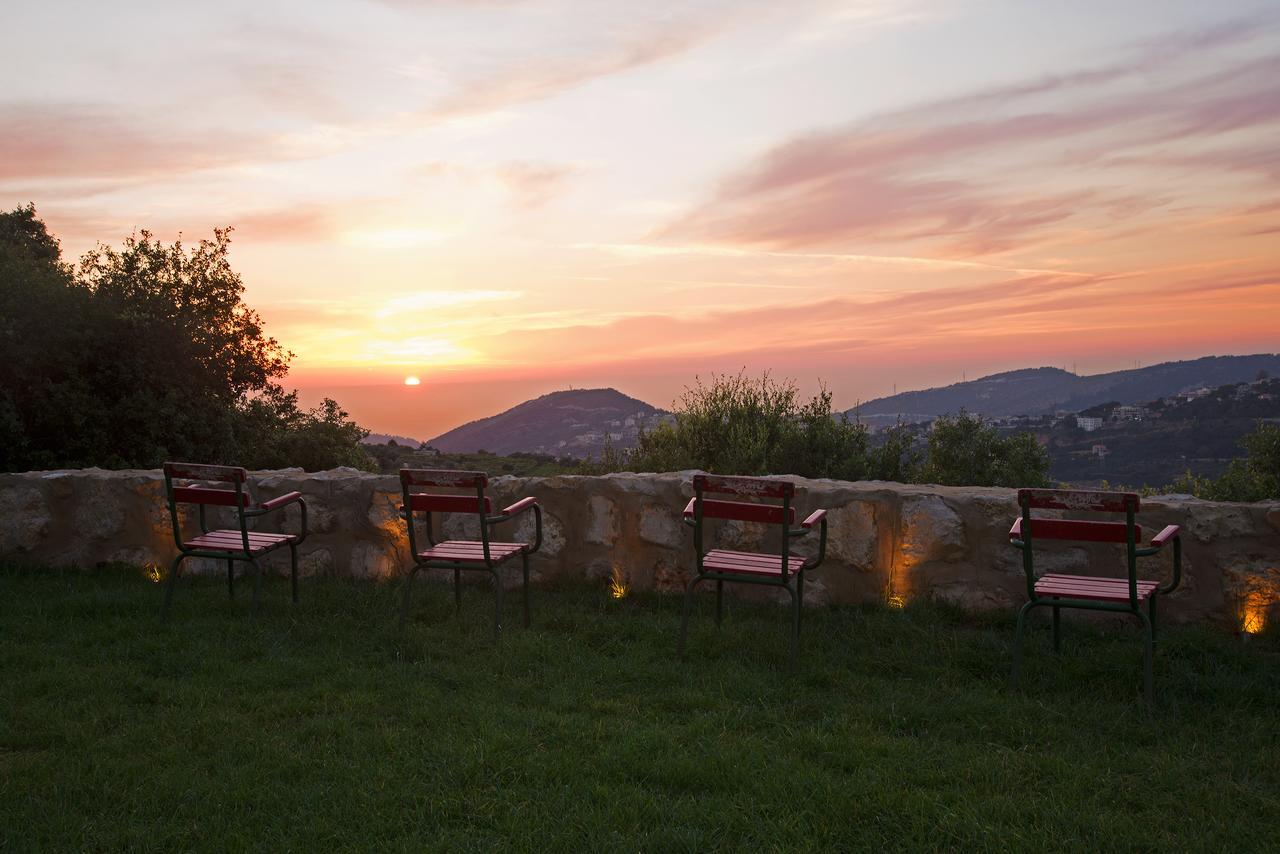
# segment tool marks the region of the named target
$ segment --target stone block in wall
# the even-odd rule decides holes
[[[350,575],[357,578],[372,579],[387,579],[408,573],[409,565],[407,555],[401,555],[397,549],[382,543],[366,541],[354,544],[351,549],[348,565]]]
[[[52,526],[52,513],[39,489],[31,484],[8,485],[0,491],[0,554],[30,553],[43,543]]]
[[[620,534],[619,516],[616,503],[608,497],[596,495],[588,499],[588,522],[583,536],[586,543],[612,546]]]
[[[534,554],[533,558],[552,559],[558,557],[565,546],[566,541],[564,526],[556,515],[544,509],[542,514],[543,524],[543,536],[540,550]],[[536,520],[532,511],[527,511],[514,521],[491,529],[491,538],[500,541],[507,541],[533,543],[536,531]]]
[[[1254,528],[1251,514],[1247,506],[1219,503],[1202,502],[1196,501],[1195,512],[1190,515],[1184,530],[1190,533],[1199,543],[1208,543],[1236,539],[1252,534]]]
[[[670,548],[679,548],[684,542],[685,527],[681,521],[680,508],[660,505],[647,505],[642,509],[639,529],[640,537],[646,542]]]
[[[869,501],[853,501],[828,511],[828,537],[827,552],[831,560],[849,565],[861,572],[872,572],[875,568],[878,552],[878,530],[876,522],[876,505]],[[816,533],[802,539],[817,542]]]
[[[299,554],[299,577],[328,576],[335,574],[335,561],[331,550],[327,548],[316,548]],[[303,550],[308,546],[304,543]]]
[[[929,561],[952,561],[964,559],[967,551],[963,522],[957,514],[939,495],[912,495],[904,498],[901,513],[901,537],[899,545],[899,560],[909,566]]]

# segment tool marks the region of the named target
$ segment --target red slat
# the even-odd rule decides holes
[[[1035,588],[1037,595],[1105,601],[1125,602],[1130,600],[1128,579],[1076,576],[1049,574],[1036,581]],[[1137,580],[1137,599],[1142,601],[1150,597],[1158,586],[1158,582],[1147,580]]]
[[[236,494],[233,490],[198,487],[173,487],[173,497],[176,502],[181,503],[200,504],[218,506],[236,506]],[[248,506],[248,496],[242,493],[240,497],[242,506]]]
[[[1123,543],[1127,542],[1127,525],[1122,522],[1111,522],[1076,520],[1035,519],[1031,521],[1031,540],[1064,540]],[[1022,519],[1018,518],[1009,533],[1010,539],[1022,539]],[[1135,524],[1134,529],[1135,544],[1140,543],[1142,536],[1142,530],[1140,525]]]
[[[238,467],[176,462],[164,462],[164,472],[171,477],[233,483],[247,481],[247,472],[244,468]]]
[[[420,493],[410,495],[411,506],[414,511],[452,513],[479,513],[479,503],[475,495],[456,495]],[[486,496],[484,500],[484,513],[489,514],[492,509],[491,500]]]
[[[439,560],[470,563],[484,563],[483,543],[475,541],[446,541],[417,554],[418,560]],[[500,562],[518,554],[526,548],[526,544],[490,542],[490,559],[494,562]]]
[[[694,487],[704,492],[738,495],[748,497],[790,498],[794,496],[795,488],[794,484],[787,480],[699,474],[693,478]]]
[[[702,504],[702,518],[717,518],[769,524],[781,524],[783,520],[782,506],[754,503],[703,499]],[[786,522],[791,523],[795,521],[795,508],[789,508]]]
[[[217,530],[193,538],[184,542],[185,548],[212,551],[235,552],[243,553],[243,540],[239,531],[227,530]],[[288,543],[295,539],[294,535],[250,532],[249,537],[250,553],[257,554]]]
[[[1079,490],[1035,489],[1025,488],[1018,491],[1018,504],[1043,509],[1086,510],[1108,512],[1123,512],[1131,507],[1135,512],[1139,510],[1139,495],[1131,493]]]
[[[713,550],[705,555],[703,562],[704,571],[722,572],[761,575],[780,575],[782,565],[781,554],[774,555],[724,550]],[[789,572],[797,572],[806,560],[802,556],[793,555],[788,558]]]
[[[421,486],[450,487],[483,487],[487,485],[487,477],[483,472],[469,471],[402,469],[400,473],[402,484]]]

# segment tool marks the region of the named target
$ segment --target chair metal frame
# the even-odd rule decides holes
[[[1143,689],[1147,707],[1154,705],[1153,678],[1153,657],[1156,638],[1158,597],[1174,592],[1181,582],[1183,560],[1179,526],[1168,525],[1145,546],[1140,546],[1141,530],[1135,519],[1141,505],[1137,493],[1045,489],[1020,489],[1017,494],[1021,512],[1009,532],[1010,544],[1021,550],[1029,600],[1018,611],[1010,682],[1016,685],[1020,677],[1023,634],[1028,613],[1039,607],[1052,608],[1054,652],[1061,652],[1060,610],[1064,608],[1133,614],[1142,622],[1144,638]],[[1034,565],[1034,539],[1124,543],[1128,583],[1120,594],[1114,592],[1120,580],[1085,576],[1053,576],[1061,581],[1038,592]],[[1158,554],[1171,542],[1173,567],[1172,579],[1164,585],[1139,580],[1137,573],[1138,559]],[[1124,523],[1069,519],[1032,518],[1032,509],[1125,513]],[[1144,599],[1148,602],[1145,614],[1141,607]],[[1085,599],[1081,594],[1099,597]]]
[[[530,624],[529,558],[540,549],[543,536],[542,510],[535,497],[526,497],[505,508],[498,515],[490,515],[491,501],[486,495],[487,477],[483,472],[445,470],[401,469],[402,502],[399,513],[406,522],[410,549],[414,563],[403,583],[404,589],[400,620],[401,629],[407,623],[413,579],[419,571],[438,568],[452,570],[454,574],[455,612],[461,609],[461,572],[466,571],[485,571],[491,575],[495,598],[494,629],[495,640],[501,639],[503,591],[498,567],[517,553],[521,556],[523,584],[523,618],[526,629]],[[479,522],[481,541],[436,541],[432,516],[434,512],[477,514]],[[534,512],[535,528],[534,543],[494,543],[489,536],[491,526],[506,522],[529,510]],[[414,515],[415,509],[425,515],[425,536],[430,549],[419,552]],[[474,496],[465,493],[439,494],[412,492],[414,486],[474,490]],[[458,556],[453,559],[423,557],[439,547]],[[519,544],[520,550],[494,555],[494,545],[510,546]]]
[[[693,594],[697,585],[706,579],[716,581],[716,625],[722,624],[724,582],[755,584],[785,588],[792,598],[793,622],[789,663],[794,669],[797,659],[803,607],[804,573],[815,569],[824,561],[827,539],[827,510],[817,509],[803,521],[800,528],[791,528],[796,514],[792,505],[796,486],[787,480],[698,474],[693,479],[694,495],[683,511],[683,522],[692,528],[696,563],[695,573],[686,588],[677,654],[684,657]],[[705,548],[705,519],[715,518],[780,525],[782,535],[777,572],[770,565],[767,571],[737,571],[705,567],[705,561],[712,551]],[[815,525],[820,533],[817,557],[806,559],[796,568],[792,570],[791,541],[812,533]],[[706,498],[707,493],[745,497],[781,499],[781,505],[710,499]],[[736,553],[732,554],[774,558],[770,553]]]
[[[293,491],[259,504],[254,502],[248,489],[248,472],[242,467],[172,462],[163,465],[166,494],[175,544],[179,553],[172,561],[161,612],[162,619],[167,619],[182,562],[191,557],[226,560],[228,594],[233,600],[235,592],[234,565],[237,561],[248,563],[255,571],[251,613],[256,615],[263,573],[258,559],[286,545],[290,548],[292,603],[298,603],[298,548],[307,536],[307,506],[300,492]],[[290,505],[297,504],[300,509],[300,533],[272,535],[272,543],[254,542],[256,534],[248,529],[248,521]],[[182,535],[178,504],[194,504],[198,506],[198,521],[201,533],[195,540],[211,536],[225,543],[225,547],[191,546]],[[232,507],[236,509],[238,529],[210,529],[206,516],[207,506]],[[175,486],[174,480],[232,484],[230,489],[188,484]]]

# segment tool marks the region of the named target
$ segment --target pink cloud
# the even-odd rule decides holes
[[[68,105],[0,104],[0,180],[52,177],[139,178],[172,175],[225,166],[244,161],[261,142],[242,135],[214,130],[195,133],[166,129],[148,121],[127,119],[95,107]]]
[[[1130,77],[1195,57],[1159,55],[1150,46],[1127,64],[963,96],[863,121],[834,131],[810,134],[779,145],[726,180],[709,200],[658,232],[660,238],[787,249],[846,246],[859,241],[926,241],[943,254],[968,257],[1000,252],[1062,232],[1127,220],[1177,201],[1177,188],[1152,183],[1157,189],[1127,190],[1122,172],[1108,180],[1096,170],[1125,165],[1184,165],[1211,174],[1237,169],[1277,178],[1276,147],[1258,142],[1263,129],[1280,121],[1280,52],[1155,87],[1135,90]],[[1241,26],[1200,42],[1210,46],[1256,34],[1257,28]],[[1177,146],[1215,140],[1220,150],[1211,156]],[[1034,175],[1037,170],[1052,180],[1038,188]]]

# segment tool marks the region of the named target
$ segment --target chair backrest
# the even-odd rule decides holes
[[[1050,489],[1020,489],[1017,497],[1023,514],[1017,530],[1022,540],[1043,539],[1135,544],[1143,538],[1141,528],[1133,519],[1140,506],[1140,498],[1136,493]],[[1031,519],[1031,509],[1053,509],[1096,512],[1125,513],[1125,522],[1065,519]]]
[[[171,502],[218,506],[245,507],[249,502],[249,496],[244,487],[247,481],[247,472],[243,467],[171,462],[165,462],[163,466],[167,494]],[[175,485],[174,480],[192,480],[232,484],[231,488],[183,485]]]
[[[487,477],[483,472],[442,470],[402,469],[400,475],[406,508],[419,512],[466,513],[488,514],[492,512],[492,501],[482,493],[487,485]],[[472,490],[468,493],[441,493],[413,491],[413,487],[427,487]]]
[[[792,524],[795,520],[795,509],[789,505],[795,490],[794,484],[788,481],[771,479],[699,474],[694,477],[693,484],[695,491],[695,518],[712,518],[772,524]],[[707,498],[707,494],[763,498],[779,498],[783,500],[783,505]]]
[[[252,502],[247,488],[248,472],[243,467],[176,462],[164,462],[163,470],[175,544],[182,550],[181,524],[178,515],[177,504],[196,504],[199,510],[198,520],[202,534],[209,531],[205,510],[209,506],[235,508],[244,547],[248,551],[247,519],[244,512]],[[197,481],[230,484],[230,488],[175,483],[175,481]]]

